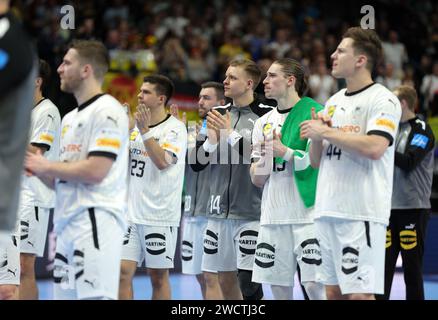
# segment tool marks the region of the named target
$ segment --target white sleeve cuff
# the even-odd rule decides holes
[[[214,152],[217,148],[218,147],[218,143],[214,144],[212,144],[208,141],[210,140],[208,139],[204,142],[203,147],[203,148],[206,152],[210,153]]]
[[[240,134],[235,131],[231,131],[233,132],[228,136],[227,140],[228,144],[232,146],[232,147],[243,137]]]
[[[293,155],[293,150],[289,148],[287,148],[287,150],[283,157],[281,158],[285,161],[288,162],[292,159]]]

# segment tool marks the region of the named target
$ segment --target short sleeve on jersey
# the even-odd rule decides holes
[[[107,156],[115,160],[121,151],[122,141],[122,135],[121,128],[123,128],[119,122],[124,120],[119,119],[119,115],[109,110],[101,110],[94,122],[90,140],[90,146],[88,151],[88,155]]]
[[[367,125],[367,135],[379,135],[384,137],[388,139],[390,143],[390,147],[393,143],[397,132],[398,124],[400,120],[401,110],[400,103],[396,97],[392,97],[388,95],[383,96],[378,98],[374,104],[370,111],[371,113]]]
[[[184,136],[186,135],[184,126],[179,127],[175,126],[165,135],[165,138],[161,146],[163,149],[169,152],[174,155],[178,159],[184,158],[185,153],[186,143],[186,139]]]
[[[36,146],[47,146],[49,151],[54,142],[56,133],[56,123],[55,118],[56,116],[49,111],[42,113],[42,115],[36,120],[34,129],[31,134],[30,143]]]

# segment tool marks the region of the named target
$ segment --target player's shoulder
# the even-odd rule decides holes
[[[186,131],[186,127],[184,123],[173,115],[170,115],[168,118],[163,124],[167,125],[169,127],[177,129]]]
[[[123,110],[123,107],[119,101],[111,95],[109,94],[104,94],[100,96],[95,102],[98,108],[99,107],[109,108],[113,108],[116,110]]]
[[[101,96],[93,103],[95,103],[95,107],[94,107],[97,113],[108,114],[118,115],[122,116],[127,116],[127,112],[126,110],[119,101],[112,96],[108,94],[105,94]]]
[[[278,115],[278,113],[277,108],[274,108],[270,107],[270,110],[262,116],[261,117],[257,119],[255,123],[264,124],[268,122],[270,121],[268,120]]]
[[[346,95],[346,88],[343,88],[331,96],[327,101],[325,105],[328,106],[332,105],[334,103],[339,100],[344,98]]]
[[[33,110],[32,112],[33,116],[37,118],[42,117],[48,114],[53,118],[59,118],[60,120],[60,114],[58,109],[56,105],[49,99],[45,99],[39,103]]]
[[[370,92],[370,97],[373,101],[373,105],[377,107],[385,107],[386,110],[389,111],[388,108],[390,106],[397,112],[401,113],[401,105],[399,100],[395,94],[383,85],[376,83],[369,89],[373,89]]]

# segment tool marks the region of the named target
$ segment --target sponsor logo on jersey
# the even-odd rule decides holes
[[[54,136],[47,133],[44,133],[40,135],[39,140],[44,141],[51,143],[53,143],[54,139]]]
[[[302,261],[307,264],[316,265],[321,265],[322,261],[321,253],[320,248],[319,242],[315,239],[309,239],[307,240],[306,240],[301,243],[302,253]]]
[[[149,254],[154,255],[159,255],[165,253],[166,249],[166,238],[164,234],[154,233],[145,236],[145,242],[146,250]]]
[[[172,145],[167,142],[166,142],[161,145],[161,147],[164,149],[166,149],[175,153],[179,153],[180,152],[180,148],[177,147]]]
[[[61,149],[61,154],[65,153],[66,152],[72,152],[72,153],[76,152],[80,153],[82,148],[82,144],[69,144],[65,146]]]
[[[181,252],[181,257],[183,261],[191,261],[193,258],[193,243],[185,240],[182,241]]]
[[[379,119],[376,121],[376,125],[386,127],[392,130],[395,130],[396,126],[396,125],[393,121],[386,119]]]
[[[416,224],[414,223],[412,223],[406,226],[405,227],[406,230],[411,230],[415,229]]]
[[[261,243],[257,245],[257,246],[254,263],[259,267],[265,269],[273,267],[275,263],[275,251],[276,251],[275,247],[269,244],[265,243]]]
[[[107,120],[111,121],[112,122],[117,126],[118,126],[117,120],[109,116],[107,116]]]
[[[342,272],[347,275],[351,274],[357,271],[358,270],[359,258],[359,252],[358,250],[351,247],[347,247],[343,249],[342,256]]]
[[[203,242],[204,244],[204,253],[209,254],[216,254],[218,251],[218,234],[217,234],[210,230],[206,230],[206,234]]]
[[[239,251],[244,254],[248,254],[252,255],[255,253],[256,249],[257,242],[258,232],[253,230],[247,230],[240,233],[239,242]]]
[[[120,148],[121,142],[120,144],[120,140],[116,139],[106,138],[99,138],[101,139],[97,139],[96,144],[99,147],[103,147]]]
[[[134,148],[130,149],[130,154],[134,156],[139,156],[148,157],[148,155],[147,151],[140,150],[140,149],[139,149]]]
[[[404,230],[400,232],[400,244],[401,248],[405,250],[409,250],[414,249],[417,245],[417,234],[416,230]]]
[[[411,142],[411,145],[414,146],[418,146],[419,148],[426,149],[429,139],[428,137],[421,134],[415,134]]]
[[[338,127],[339,130],[346,133],[356,133],[356,134],[361,132],[361,126],[355,125],[345,125],[341,127]]]
[[[387,230],[386,235],[386,243],[385,248],[389,248],[392,244],[392,234],[391,230]]]

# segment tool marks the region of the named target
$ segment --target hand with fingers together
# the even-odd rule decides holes
[[[32,176],[34,175],[39,177],[43,177],[48,176],[47,173],[49,168],[50,162],[50,161],[46,159],[43,155],[41,151],[36,151],[38,152],[34,153],[27,151],[24,163],[25,172],[26,176]]]
[[[207,135],[209,140],[213,143],[217,143],[221,134],[223,135],[225,134],[227,138],[231,133],[233,131],[231,127],[231,116],[228,110],[225,115],[226,116],[221,115],[218,111],[212,109],[207,115],[207,123],[208,133]]]
[[[315,109],[316,108],[312,108],[311,111],[312,119],[315,120],[319,120],[323,122],[325,124],[330,127],[332,127],[332,122],[331,118],[328,114],[324,114],[323,111],[321,111],[316,114]]]
[[[148,132],[149,131],[149,127],[151,123],[151,113],[150,108],[143,104],[141,104],[137,107],[137,111],[135,114],[135,118],[137,126],[140,131],[142,135]]]
[[[328,116],[321,113],[317,114],[316,113],[314,108],[312,108],[312,120],[306,120],[300,124],[300,139],[310,139],[314,141],[322,141],[323,134],[331,127],[331,118]]]

